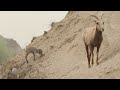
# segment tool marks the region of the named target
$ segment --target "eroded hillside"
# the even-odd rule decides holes
[[[27,64],[25,60],[25,53],[24,49],[21,53],[18,54],[9,61],[3,66],[1,66],[0,73],[0,78],[4,78],[4,79],[8,78],[27,79],[50,79],[48,78],[61,79],[68,78],[70,79],[75,78],[79,79],[84,78],[120,78],[120,69],[119,71],[120,66],[120,62],[119,57],[120,59],[120,52],[119,54],[120,48],[120,41],[119,43],[120,37],[120,12],[112,11],[105,12],[101,11],[84,11],[86,12],[80,11],[70,11],[62,21],[58,22],[52,24],[52,28],[50,29],[46,35],[43,35],[36,38],[34,40],[29,46],[33,46],[37,48],[41,48],[46,56],[41,57],[40,58],[38,54],[36,54],[36,59],[34,62],[32,54],[28,56],[29,63]],[[85,27],[89,27],[93,25],[92,21],[93,21],[94,18],[89,16],[92,15],[97,15],[99,18],[104,12],[103,20],[105,23],[105,27],[104,25],[105,30],[103,33],[103,37],[104,39],[100,48],[99,65],[94,65],[92,68],[88,69],[87,59],[84,45],[82,37],[84,30]],[[14,76],[11,72],[12,67],[17,69]]]
[[[22,50],[20,46],[15,40],[6,38],[0,35],[0,64],[2,64],[6,62],[7,60],[8,59],[9,59],[15,55],[17,54],[15,53],[17,53],[21,50]]]

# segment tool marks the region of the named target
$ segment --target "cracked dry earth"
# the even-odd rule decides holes
[[[28,56],[29,63],[27,64],[24,57],[25,57],[25,50],[22,51],[17,55],[10,60],[4,65],[0,65],[0,78],[5,79],[11,79],[9,78],[16,79],[103,79],[115,79],[120,78],[120,26],[120,12],[112,11],[104,12],[106,11],[69,11],[68,13],[62,21],[54,23],[51,28],[48,32],[46,36],[42,35],[34,39],[34,41],[28,46],[33,46],[37,48],[41,48],[42,49],[45,56],[41,57],[40,58],[38,54],[36,54],[36,59],[34,62],[32,54]],[[105,27],[104,25],[105,30],[103,33],[103,41],[100,49],[99,62],[100,64],[98,65],[97,66],[95,62],[93,67],[89,69],[86,54],[85,48],[82,37],[84,30],[85,27],[89,27],[93,25],[93,17],[90,17],[90,15],[97,15],[98,17],[103,14],[104,13],[103,21],[105,22]],[[16,75],[11,75],[13,74],[9,72],[12,68],[16,68],[17,70]],[[95,48],[94,53],[95,54],[94,61],[96,57],[96,50]]]

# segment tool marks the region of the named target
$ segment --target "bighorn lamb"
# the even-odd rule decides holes
[[[27,47],[26,50],[26,54],[25,58],[27,63],[28,63],[27,57],[31,52],[33,54],[34,58],[35,61],[35,53],[37,53],[41,55],[40,57],[44,55],[42,50],[41,49],[37,49],[34,47]]]

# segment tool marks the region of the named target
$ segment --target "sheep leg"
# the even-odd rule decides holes
[[[99,64],[98,61],[99,52],[100,44],[97,48],[97,55],[96,64],[98,65]]]
[[[90,50],[92,57],[92,67],[94,63],[94,55],[93,50],[94,52],[94,47],[92,46],[91,45]]]
[[[44,56],[43,52],[42,54],[41,52],[40,57]]]
[[[27,64],[28,62],[27,58],[28,54],[27,53],[25,57]]]
[[[87,54],[88,62],[88,68],[92,67],[90,65],[90,58],[88,49],[88,45],[85,45]]]
[[[35,62],[35,53],[33,53],[34,59]]]

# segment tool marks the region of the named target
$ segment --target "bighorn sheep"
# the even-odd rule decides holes
[[[34,47],[26,47],[26,54],[25,58],[27,63],[28,63],[27,56],[31,53],[32,53],[34,57],[34,61],[35,59],[35,53],[37,53],[41,55],[40,57],[44,55],[42,50],[41,49],[37,49]]]
[[[91,54],[92,56],[92,66],[94,63],[94,59],[93,61],[94,55],[93,50],[94,52],[94,47],[97,47],[97,58],[96,62],[97,66],[99,63],[98,63],[99,49],[103,40],[102,32],[104,31],[104,27],[102,26],[104,26],[104,22],[101,21],[102,17],[98,20],[94,20],[95,24],[95,26],[88,28],[86,28],[84,34],[83,35],[83,39],[85,46],[87,54],[88,62],[88,67],[90,68],[91,67],[90,62]]]

